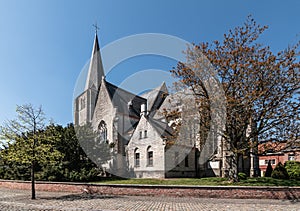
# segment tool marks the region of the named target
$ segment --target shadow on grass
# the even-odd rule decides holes
[[[296,186],[300,186],[300,181],[296,180],[288,180],[276,179],[268,177],[263,177],[259,178],[249,178],[246,180],[241,180],[239,183],[239,185],[254,186],[291,186],[289,187]]]

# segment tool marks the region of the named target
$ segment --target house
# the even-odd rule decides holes
[[[296,144],[299,142],[292,142],[292,143],[287,141],[283,142],[277,142],[267,141],[269,142],[260,143],[258,147],[258,149],[259,155],[258,153],[259,161],[259,167],[261,171],[261,176],[264,176],[269,162],[270,162],[271,165],[273,169],[274,169],[276,165],[280,162],[283,164],[287,161],[300,161],[300,145]]]

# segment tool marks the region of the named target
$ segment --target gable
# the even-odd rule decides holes
[[[129,142],[129,145],[134,146],[134,145],[143,143],[146,144],[154,144],[152,143],[160,144],[164,144],[166,138],[173,136],[172,135],[172,130],[167,124],[160,121],[155,120],[146,118],[145,116],[142,116],[136,128],[133,133],[131,138]],[[146,138],[145,135],[145,130],[146,132]]]
[[[97,98],[94,112],[92,118],[93,125],[95,126],[95,124],[107,116],[114,116],[114,108],[109,95],[108,91],[106,87],[106,84],[104,80],[102,80]]]
[[[108,93],[112,103],[117,109],[117,111],[124,114],[128,114],[128,115],[133,117],[140,118],[141,106],[142,104],[146,104],[146,99],[143,98],[118,87],[106,81],[106,85]]]

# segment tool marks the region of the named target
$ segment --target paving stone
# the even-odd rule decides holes
[[[214,210],[218,211],[223,210],[273,210],[300,210],[300,202],[284,200],[246,199],[229,199],[178,197],[161,197],[157,196],[153,197],[147,196],[122,196],[87,194],[78,194],[63,192],[43,192],[37,191],[37,200],[30,200],[31,192],[27,190],[15,190],[3,188],[0,188],[0,210],[3,211],[34,211],[38,210],[49,211],[84,211],[88,210],[95,211],[110,211],[121,210],[125,211],[129,210],[132,211],[136,210],[141,211],[154,211],[158,210],[183,211]]]

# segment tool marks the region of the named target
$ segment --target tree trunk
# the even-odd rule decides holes
[[[229,174],[229,179],[233,182],[238,182],[238,156],[235,152],[230,158],[230,162],[228,163],[230,163]]]
[[[31,183],[32,195],[31,199],[36,199],[35,188],[35,149],[36,143],[37,141],[35,136],[33,140],[32,153],[32,158],[31,175]],[[34,137],[36,134],[36,123],[34,120]]]
[[[35,192],[35,160],[32,161],[31,172],[31,186],[32,194],[31,199],[36,199]]]

